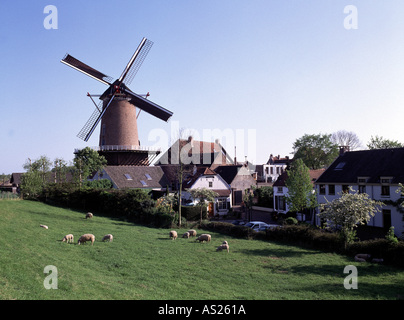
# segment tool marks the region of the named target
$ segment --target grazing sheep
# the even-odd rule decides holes
[[[354,259],[356,260],[354,261],[361,262],[365,262],[369,259],[370,259],[371,256],[368,254],[357,254]]]
[[[41,224],[40,227],[47,229],[48,229],[48,226],[44,225]]]
[[[182,237],[183,238],[189,238],[190,237],[190,233],[189,232],[185,232]]]
[[[211,241],[211,235],[209,234],[203,234],[199,236],[196,240],[197,241],[207,241],[207,242]]]
[[[72,244],[74,239],[74,238],[73,234],[67,234],[67,236],[66,234],[62,240],[62,242],[65,242],[66,240],[66,243],[69,243],[69,240]]]
[[[102,242],[103,241],[109,240],[107,241],[111,242],[113,241],[113,236],[112,234],[108,234],[106,235],[102,238]]]
[[[227,241],[223,241],[222,244],[224,244],[228,245],[228,242]]]
[[[217,251],[221,251],[225,249],[226,249],[228,253],[229,251],[229,244],[228,246],[227,241],[223,241],[227,243],[223,243],[215,250]]]
[[[88,212],[85,217],[86,219],[89,218],[91,219],[93,216],[94,215],[90,212]]]
[[[175,240],[178,236],[176,231],[173,230],[169,232],[171,233],[169,235],[171,239],[172,237],[172,240]]]
[[[197,233],[196,230],[192,229],[190,230],[188,230],[188,232],[191,237],[195,237]]]
[[[92,246],[95,240],[95,236],[92,234],[84,234],[79,238],[78,243],[79,246],[82,243],[84,243],[91,240]]]

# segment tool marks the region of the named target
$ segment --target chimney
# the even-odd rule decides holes
[[[348,146],[340,146],[339,149],[339,155],[342,156],[345,152],[349,152],[350,151],[350,147]]]

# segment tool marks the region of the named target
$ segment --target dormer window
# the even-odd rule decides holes
[[[336,170],[342,170],[346,164],[346,162],[341,162],[333,169]]]

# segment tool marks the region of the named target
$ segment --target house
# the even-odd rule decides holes
[[[262,170],[262,179],[264,182],[271,183],[275,182],[281,174],[285,172],[285,171],[289,166],[292,161],[288,156],[281,158],[280,155],[276,156],[274,156],[271,154],[269,159],[266,164],[263,165]]]
[[[231,207],[232,200],[231,199],[231,187],[219,174],[207,167],[199,167],[195,166],[192,173],[185,178],[183,182],[182,203],[185,204],[195,204],[195,199],[193,199],[188,191],[189,189],[202,188],[210,189],[219,195],[209,204],[208,211],[209,216],[220,215],[225,215]]]
[[[24,173],[12,173],[10,180],[10,182],[11,192],[15,194],[20,192],[21,180],[21,178]]]
[[[399,189],[399,183],[404,183],[404,148],[394,148],[390,149],[382,149],[345,152],[342,148],[339,156],[321,176],[315,183],[318,196],[318,203],[325,203],[326,200],[331,201],[339,197],[339,193],[349,190],[349,186],[362,193],[367,193],[371,199],[384,202],[386,204],[382,208],[382,212],[377,214],[368,222],[367,226],[383,228],[385,232],[392,226],[394,226],[396,235],[401,236],[404,231],[403,222],[403,210],[400,205],[403,198],[397,190]],[[320,224],[319,219],[315,223]]]
[[[227,153],[225,149],[220,144],[218,140],[214,142],[196,141],[191,135],[186,139],[179,139],[164,153],[161,156],[157,161],[155,165],[157,166],[164,165],[179,165],[180,161],[186,165],[193,165],[206,167],[207,166],[213,170],[216,167],[220,165],[233,164],[233,161]]]
[[[286,202],[285,198],[288,194],[288,189],[286,185],[286,180],[287,182],[288,176],[287,171],[284,171],[273,184],[274,204],[274,210],[280,213],[285,214],[289,212],[289,207]],[[310,179],[313,185],[313,192],[315,188],[315,183],[322,174],[324,173],[325,169],[319,169],[317,170],[309,170]],[[307,221],[308,219],[310,222],[312,217],[306,216],[301,216],[301,220]]]
[[[243,197],[246,189],[248,190],[255,186],[256,182],[247,166],[245,165],[223,165],[217,167],[214,171],[222,177],[227,183],[231,187],[232,199],[232,205],[239,205],[243,201]]]
[[[99,175],[98,172],[88,180],[108,179],[113,183],[113,188],[120,189],[140,189],[151,190],[155,193],[161,195],[166,192],[169,182],[161,168],[156,166],[105,166]]]

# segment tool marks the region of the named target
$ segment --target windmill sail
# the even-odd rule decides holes
[[[114,79],[110,77],[87,65],[75,58],[68,54],[66,54],[64,58],[60,61],[63,63],[89,76],[107,85],[111,84],[113,80]]]
[[[158,118],[164,121],[168,121],[169,119],[173,114],[172,112],[141,96],[137,94],[126,88],[123,88],[123,89],[125,93],[130,99],[130,103],[137,107]]]
[[[132,56],[126,67],[122,73],[119,79],[120,84],[121,83],[123,82],[127,85],[129,85],[138,71],[144,60],[151,48],[153,44],[153,42],[144,38],[143,38],[140,44],[135,52]]]
[[[112,95],[112,96],[108,102],[108,104],[103,109],[102,106],[103,102],[100,102],[98,106],[90,117],[77,136],[81,139],[87,142],[104,114],[111,103],[114,99],[115,95]],[[102,110],[102,112],[99,111]]]

